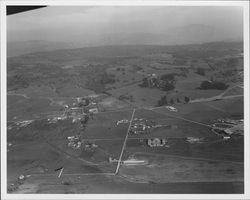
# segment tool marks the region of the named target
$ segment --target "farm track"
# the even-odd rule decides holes
[[[122,158],[124,150],[126,146],[126,142],[129,134],[130,127],[131,127],[134,116],[136,110],[134,109],[131,117],[129,125],[127,131],[124,141],[120,156],[118,162],[117,167],[115,173],[116,174],[118,174],[121,163]]]
[[[205,126],[210,128],[213,126],[199,122],[192,120],[190,120],[186,118],[176,116],[164,113],[157,111],[154,110],[157,109],[156,107],[155,109],[151,109],[152,112],[156,112],[156,113],[160,114],[174,118],[186,121],[192,123],[199,124],[197,125]]]
[[[206,102],[219,100],[228,99],[239,97],[245,96],[243,94],[241,95],[235,95],[223,96],[232,89],[236,88],[237,87],[241,87],[241,85],[236,85],[234,86],[229,88],[225,90],[225,91],[218,95],[216,95],[212,97],[207,98],[203,98],[191,100],[188,102],[191,103]]]
[[[205,103],[201,103],[204,105],[212,108],[215,110],[217,110],[227,114],[228,112],[215,106]]]
[[[202,180],[177,180],[173,181],[173,180],[166,182],[163,183],[167,183],[169,184],[174,183],[207,183],[220,182],[224,183],[239,182],[243,182],[244,180],[244,178],[230,178],[232,179],[223,180],[220,179],[216,180],[214,179],[210,180],[212,179]],[[139,183],[137,182],[146,183],[151,183],[153,182],[151,181],[147,180],[144,178],[135,178],[124,175],[118,175],[122,178],[124,178],[124,179],[129,181],[130,182]],[[158,182],[156,181],[155,181],[152,183],[156,184]]]
[[[244,162],[230,161],[226,160],[210,159],[199,157],[194,157],[182,156],[174,155],[170,155],[155,153],[139,152],[137,152],[132,155],[135,156],[138,154],[141,155],[149,155],[154,156],[174,158],[178,158],[188,160],[206,161],[217,162],[229,163],[241,165],[244,165]]]

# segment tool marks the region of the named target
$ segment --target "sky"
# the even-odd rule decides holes
[[[243,28],[243,11],[242,7],[216,6],[207,7],[175,6],[135,6],[131,7],[127,6],[118,6],[114,7],[108,6],[95,7],[79,6],[71,7],[67,6],[52,6],[44,8],[7,16],[7,38],[8,42],[19,42],[35,40],[70,43],[77,47],[108,45],[131,44],[160,44],[164,45],[181,44],[197,43],[228,40],[242,40]]]

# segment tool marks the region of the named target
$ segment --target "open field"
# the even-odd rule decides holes
[[[7,102],[8,100],[7,115],[9,121],[14,120],[14,121],[21,120],[25,120],[35,118],[42,115],[44,113],[46,113],[54,111],[58,111],[62,108],[59,106],[52,106],[50,105],[50,101],[48,99],[32,98],[27,99],[27,98],[18,95],[8,95]]]
[[[225,181],[243,181],[243,164],[233,163],[225,163],[218,161],[209,161],[198,159],[186,158],[162,155],[159,156],[156,154],[139,153],[134,155],[139,159],[146,159],[150,163],[146,166],[122,166],[121,170],[121,174],[127,178],[133,180],[151,181],[156,183],[161,182],[165,183],[169,181],[170,182],[207,182],[212,181],[216,182]]]
[[[49,53],[43,52],[11,58],[8,62],[8,83],[7,110],[8,130],[7,134],[8,168],[8,193],[179,193],[242,193],[244,184],[244,134],[239,135],[233,134],[227,140],[213,130],[213,125],[220,119],[244,120],[243,96],[242,77],[235,76],[242,71],[241,57],[235,57],[235,66],[231,66],[226,44],[203,45],[171,46],[147,46],[97,47],[82,49],[53,51]],[[155,126],[148,132],[134,134],[130,130],[136,121],[145,120]],[[162,87],[142,84],[144,79],[151,76],[159,78],[159,82],[163,81],[162,77],[166,78],[171,87]],[[78,97],[88,96],[97,109],[96,113],[90,113],[88,106],[77,105]],[[205,81],[219,81],[227,86],[223,88],[200,89],[201,84]],[[68,116],[67,109],[78,107],[86,112],[77,122],[77,115]],[[166,146],[149,147],[148,139],[166,139]],[[232,43],[232,54],[238,54],[242,50],[240,45]],[[80,145],[76,147],[70,144],[70,137],[76,137]],[[127,164],[132,158],[145,162],[141,164]],[[29,175],[23,180],[17,180],[20,175]],[[175,112],[165,106],[174,106]],[[165,102],[159,102],[165,95]],[[30,120],[26,125],[24,120]],[[228,78],[222,78],[226,74]],[[116,122],[124,120],[120,124]]]
[[[100,113],[94,116],[94,119],[90,121],[85,131],[82,136],[85,139],[92,139],[97,138],[108,139],[124,138],[129,124],[125,124],[120,126],[116,126],[116,121],[118,120],[125,119],[129,119],[132,113],[132,110],[127,111]]]

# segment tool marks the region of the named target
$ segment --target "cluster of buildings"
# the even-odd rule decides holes
[[[147,120],[142,118],[138,119],[139,118],[135,118],[132,122],[130,129],[130,134],[137,134],[135,135],[142,134],[149,134],[152,129],[161,128],[170,128],[171,126],[172,125],[167,125],[155,124],[155,122],[151,120]]]
[[[154,138],[152,139],[147,139],[147,145],[150,147],[169,147],[169,145],[167,145],[167,140],[166,139]]]
[[[98,109],[97,98],[99,96],[95,95],[89,95],[91,96],[79,97],[77,99],[77,103],[76,101],[75,106],[79,108],[83,108],[84,112],[91,113],[98,113]],[[73,105],[74,107],[74,104]]]
[[[148,87],[155,87],[160,88],[164,87],[165,83],[165,81],[161,80],[159,76],[158,76],[154,73],[150,74],[149,73],[146,79],[147,81],[147,83],[146,83]]]
[[[48,118],[49,123],[56,123],[59,121],[65,120],[69,118],[73,119],[72,120],[72,123],[83,121],[90,116],[91,116],[96,113],[98,113],[98,106],[96,101],[95,96],[88,96],[86,97],[80,97],[76,98],[76,102],[73,103],[72,106],[66,105],[64,105],[65,109],[64,114],[59,116],[55,116]]]
[[[27,178],[31,177],[31,175],[25,175],[21,174],[17,179],[17,182],[16,183],[12,183],[8,186],[7,190],[9,191],[7,192],[12,192],[18,189],[20,185],[22,185]]]
[[[86,140],[81,140],[79,136],[69,136],[67,137],[68,141],[68,147],[75,149],[79,149],[81,147],[82,150],[89,151],[94,151],[94,149],[98,148],[98,145],[93,142]]]
[[[131,126],[129,132],[130,134],[137,135],[142,134],[146,134],[150,133],[151,129],[155,128],[168,127],[172,127],[169,125],[165,125],[155,124],[152,120],[148,120],[143,118],[134,118],[131,124]],[[124,119],[116,121],[116,125],[129,123],[129,120],[127,119]]]
[[[153,128],[154,124],[153,121],[150,121],[145,119],[139,118],[141,119],[135,118],[134,119],[132,122],[129,132],[131,134],[136,134],[134,135],[143,134],[147,134],[149,133],[151,128]]]
[[[70,147],[74,149],[79,149],[81,146],[81,142],[78,136],[71,136],[67,137],[67,138],[69,142],[68,143],[68,147]]]
[[[158,76],[154,73],[152,74],[148,74],[147,79],[147,85],[150,87],[154,87],[158,85]]]
[[[147,77],[146,76],[143,80],[143,82],[142,86],[152,88],[158,88],[162,89],[166,87],[165,86],[170,82],[165,81],[167,80],[160,79],[162,78],[154,73],[151,74],[148,74]]]
[[[232,136],[230,135],[243,135],[244,133],[244,120],[242,119],[238,120],[228,119],[218,119],[217,122],[212,125],[214,131],[215,129],[216,133],[220,134],[225,138],[223,139],[228,139]]]
[[[86,151],[94,151],[97,147],[98,149],[98,145],[93,142],[87,141],[85,141],[81,144],[83,145],[83,149]]]
[[[67,116],[54,116],[56,117],[49,118],[46,120],[50,123],[58,123],[56,122],[61,121],[67,119]]]
[[[67,105],[65,107],[65,114],[68,116],[87,115],[88,113],[93,114],[98,113],[98,111],[99,111],[97,102],[96,98],[97,97],[92,95],[92,96],[81,97],[77,97],[76,100],[77,101],[73,103],[71,107]]]
[[[25,121],[20,121],[12,123],[11,125],[7,126],[7,130],[10,130],[14,127],[18,128],[25,127],[32,123],[34,120],[23,120]]]

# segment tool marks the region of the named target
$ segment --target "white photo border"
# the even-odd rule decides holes
[[[118,0],[114,1],[104,0],[82,1],[68,0],[24,0],[0,0],[1,32],[1,90],[1,198],[4,199],[77,199],[250,199],[250,165],[249,161],[250,157],[249,118],[249,42],[249,1],[179,1],[139,0]],[[6,133],[7,135],[6,127],[7,123],[6,119],[7,113],[7,97],[6,92],[7,88],[6,79],[7,79],[6,66],[7,57],[6,54],[7,36],[6,21],[7,23],[6,8],[9,5],[33,5],[62,6],[241,6],[244,10],[244,194],[66,194],[7,194],[7,150],[6,146],[7,140]]]

